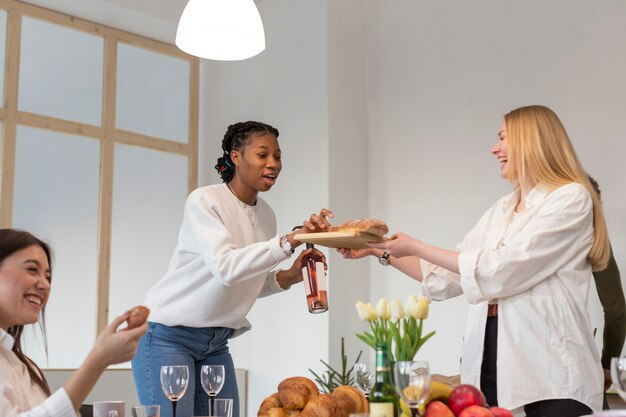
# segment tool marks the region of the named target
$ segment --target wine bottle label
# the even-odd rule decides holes
[[[326,272],[324,268],[324,264],[321,262],[317,262],[316,264],[317,278],[318,292],[321,291],[327,291],[327,285]]]
[[[305,288],[305,292],[306,296],[308,296],[312,294],[312,291],[310,283],[308,277],[308,271],[306,267],[306,266],[302,268],[302,272],[303,280]]]
[[[394,417],[394,405],[392,402],[384,403],[380,403],[370,402],[370,417]]]

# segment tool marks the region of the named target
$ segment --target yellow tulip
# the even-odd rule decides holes
[[[377,315],[376,311],[373,306],[369,303],[367,303],[366,306],[369,316],[369,321],[373,321],[377,319]]]
[[[428,297],[423,296],[418,298],[418,302],[417,304],[418,306],[415,318],[418,319],[425,319],[428,317],[429,307],[429,301]]]

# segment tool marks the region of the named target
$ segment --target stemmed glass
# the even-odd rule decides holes
[[[225,369],[223,365],[203,365],[201,368],[201,383],[204,390],[209,396],[211,400],[215,399],[216,395],[220,392],[224,384],[225,376]],[[213,410],[209,410],[209,415],[213,415]],[[209,401],[209,402],[213,408],[214,401]]]
[[[424,361],[399,361],[394,364],[394,385],[400,397],[411,409],[413,416],[418,416],[422,415],[420,411],[420,405],[423,405],[429,390],[431,379],[428,362]]]
[[[171,366],[161,366],[160,379],[163,391],[167,397],[171,400],[172,403],[173,417],[176,417],[176,408],[177,402],[185,393],[187,389],[189,380],[189,371],[187,365],[175,365]]]
[[[360,362],[355,364],[354,371],[355,369],[355,380],[358,387],[363,393],[367,399],[371,390],[375,382],[375,364],[368,362]]]
[[[611,363],[611,378],[614,385],[618,393],[623,400],[626,401],[626,355],[621,357],[616,357],[612,358]]]

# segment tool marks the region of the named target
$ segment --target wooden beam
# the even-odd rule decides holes
[[[104,127],[104,137],[101,144],[100,183],[98,229],[98,254],[97,335],[108,325],[109,317],[110,269],[112,224],[113,177],[114,163],[114,141],[115,119],[117,60],[117,41],[113,38],[105,35],[105,44],[103,92],[103,110],[102,119]]]
[[[189,134],[188,167],[188,191],[190,192],[197,188],[198,180],[198,152],[199,130],[199,86],[200,82],[199,77],[199,60],[196,58],[190,65],[189,105],[189,126],[188,130]]]
[[[1,155],[2,171],[0,188],[1,192],[0,205],[0,227],[7,228],[12,226],[12,218],[14,191],[16,148],[16,119],[15,115],[17,110],[20,57],[21,16],[19,12],[9,9],[7,23],[7,36],[5,78],[5,107]]]

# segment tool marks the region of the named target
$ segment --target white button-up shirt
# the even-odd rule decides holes
[[[64,388],[59,389],[48,398],[38,385],[32,381],[25,366],[12,351],[14,343],[13,337],[0,328],[0,417],[75,417],[79,416],[74,408]]]
[[[603,375],[587,309],[587,298],[592,277],[591,266],[587,259],[593,238],[593,210],[591,197],[585,187],[577,183],[571,183],[550,192],[536,187],[527,196],[523,213],[513,213],[520,194],[518,190],[501,199],[486,212],[458,247],[460,274],[456,274],[422,260],[424,289],[433,300],[440,300],[464,294],[470,305],[464,338],[461,377],[462,381],[479,387],[488,302],[498,301],[497,389],[499,406],[512,409],[534,402],[549,399],[575,399],[596,410],[602,409]]]

